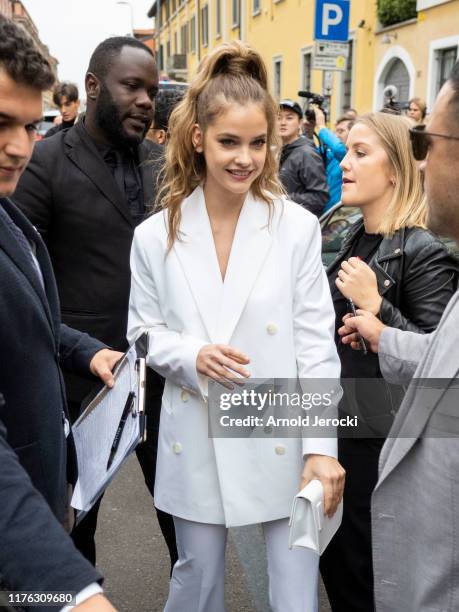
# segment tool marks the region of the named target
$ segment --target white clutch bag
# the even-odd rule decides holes
[[[291,516],[289,524],[290,528],[289,533],[289,548],[296,547],[305,547],[317,552],[320,556],[324,551],[339,527],[342,520],[343,506],[342,500],[335,513],[331,519],[324,515],[324,496],[322,483],[318,480],[312,480],[308,485],[301,490],[294,498]]]

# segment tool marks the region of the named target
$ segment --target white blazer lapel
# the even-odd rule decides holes
[[[269,207],[265,202],[254,199],[249,193],[240,214],[236,229],[223,287],[223,293],[217,326],[217,342],[228,344],[242,313],[248,298],[266,259],[273,240],[273,236],[269,226]]]
[[[204,194],[201,187],[197,187],[189,197],[184,200],[181,210],[182,216],[180,227],[180,240],[176,240],[173,248],[179,260],[210,340],[215,343],[217,320],[220,308],[223,286],[211,228],[205,204]]]

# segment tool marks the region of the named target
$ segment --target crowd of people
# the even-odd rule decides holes
[[[342,115],[330,131],[321,108],[314,108],[314,139],[308,137],[301,106],[289,98],[276,103],[269,92],[266,67],[258,51],[238,41],[221,45],[202,60],[189,86],[179,93],[161,91],[153,52],[131,37],[113,37],[100,43],[91,57],[85,79],[86,111],[79,115],[79,91],[71,82],[56,84],[54,98],[63,118],[40,143],[34,141],[42,110],[42,93],[55,82],[50,65],[22,28],[0,15],[0,542],[0,591],[75,591],[78,612],[115,610],[101,589],[103,579],[96,566],[95,534],[100,501],[75,527],[68,490],[77,480],[77,459],[70,429],[99,381],[113,387],[113,368],[127,347],[148,331],[146,408],[148,436],[135,450],[170,554],[171,576],[166,612],[224,612],[225,543],[229,527],[261,523],[266,544],[270,606],[275,612],[315,612],[318,606],[318,579],[321,572],[333,612],[457,611],[459,604],[457,534],[459,526],[457,407],[446,392],[458,374],[458,263],[437,235],[459,238],[456,196],[459,182],[459,63],[441,90],[426,125],[426,107],[418,97],[410,101],[408,118],[389,112]],[[330,380],[355,381],[355,393],[342,396],[339,413],[356,415],[364,426],[357,437],[337,431],[324,437],[211,438],[208,429],[209,394],[214,382],[229,386],[253,379]],[[315,478],[323,484],[325,514],[332,517],[344,498],[344,512],[340,528],[321,558],[308,548],[288,549],[290,508],[296,493]],[[319,216],[338,202],[361,209],[362,217],[349,231],[337,257],[326,271],[322,264]],[[433,394],[424,394],[415,379],[445,379]]]

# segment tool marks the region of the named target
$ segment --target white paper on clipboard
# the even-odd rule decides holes
[[[111,481],[124,461],[144,437],[145,433],[144,397],[145,389],[145,358],[138,358],[135,345],[123,357],[114,371],[115,384],[112,389],[104,387],[89,404],[72,428],[78,463],[78,478],[70,504],[78,511],[85,513],[89,510]],[[131,412],[123,428],[117,449],[112,463],[107,470],[107,465],[113,443],[128,396],[131,392],[135,394]]]

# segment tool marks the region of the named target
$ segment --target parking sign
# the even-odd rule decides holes
[[[350,0],[316,0],[315,29],[315,40],[341,41],[347,41],[349,36],[349,24]]]

